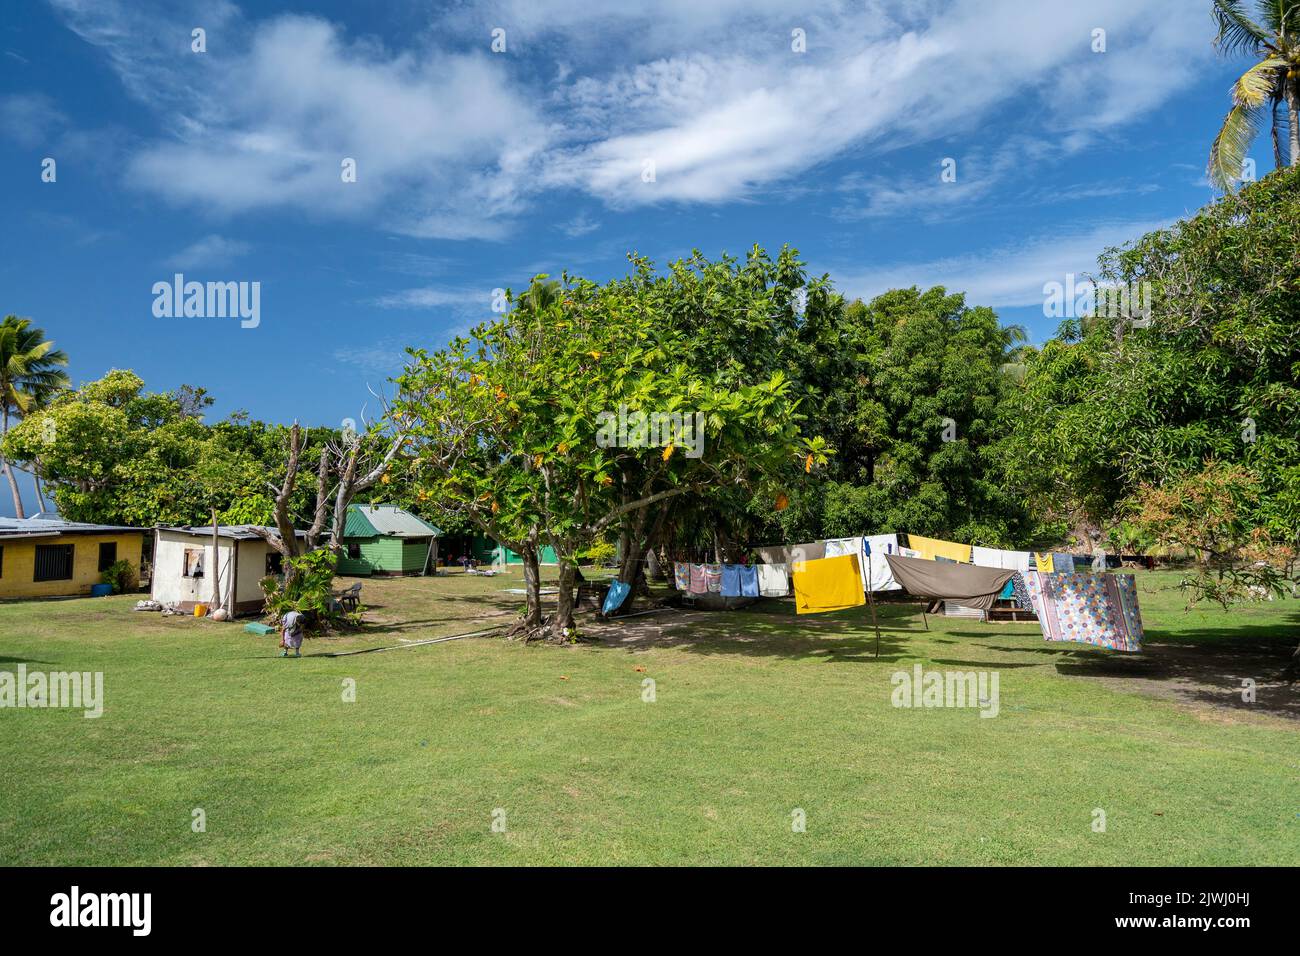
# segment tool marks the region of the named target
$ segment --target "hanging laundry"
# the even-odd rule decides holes
[[[1125,652],[1140,652],[1144,634],[1141,619],[1134,576],[1130,574],[1093,574],[1089,573],[1049,574],[1031,571],[1024,578],[1045,640],[1052,642],[1078,642]]]
[[[909,546],[913,549],[919,551],[924,559],[932,560],[940,556],[948,558],[953,561],[967,564],[971,562],[972,550],[970,545],[951,542],[940,539],[934,539],[917,535],[909,534],[908,539]]]
[[[741,597],[740,565],[722,565],[720,592],[724,597]]]
[[[689,592],[691,579],[689,563],[681,562],[674,562],[674,581],[676,589],[681,592]]]
[[[900,546],[897,551],[898,554],[905,557],[920,559],[924,558],[923,554],[919,551]]]
[[[1075,564],[1073,556],[1067,553],[1052,553],[1053,573],[1074,573],[1075,569]]]
[[[885,556],[892,553],[897,554],[899,550],[896,534],[882,534],[878,535],[864,536],[863,541],[866,546],[860,560],[865,566],[863,570],[869,582],[869,591],[901,590],[901,586],[894,578]]]
[[[740,574],[740,590],[741,596],[748,597],[759,597],[760,595],[757,568],[752,566],[742,566],[739,568]]]
[[[870,536],[827,539],[825,557],[831,557],[855,554],[859,556],[859,566],[864,591],[898,590],[901,586],[894,580],[884,556],[888,553],[898,553],[897,537],[894,533]]]
[[[849,537],[848,538],[826,539],[825,544],[825,557],[838,557],[848,555],[862,555],[862,537]],[[858,562],[861,579],[861,585],[864,591],[867,589],[868,583],[865,571],[864,558]]]
[[[826,540],[817,541],[794,545],[789,550],[789,562],[808,561],[820,560],[826,557]]]
[[[1053,573],[1054,568],[1053,563],[1053,557],[1051,553],[1034,553],[1033,556],[1036,570],[1040,573]]]
[[[982,568],[967,564],[924,560],[888,555],[887,560],[895,577],[910,594],[938,599],[951,600],[961,605],[987,611],[992,607],[998,595],[1015,572],[1001,569]]]
[[[1029,573],[1016,571],[1011,582],[1014,589],[1013,600],[1020,609],[1032,612],[1035,608],[1026,584],[1025,575]]]
[[[700,564],[690,564],[690,593],[695,594],[704,594],[708,593],[708,583],[705,571],[705,566]]]
[[[788,565],[789,561],[789,548],[786,546],[770,546],[766,547],[753,548],[754,552],[762,563],[770,565]]]
[[[1021,571],[1029,571],[1030,559],[1029,553],[973,546],[972,551],[972,562],[975,566]]]
[[[1008,580],[1002,591],[998,595],[998,600],[1011,600],[1014,596],[1014,574],[1012,579]]]
[[[621,606],[631,590],[630,584],[615,579],[610,585],[602,607],[602,614],[608,615]]]
[[[778,563],[758,565],[756,569],[759,592],[762,597],[784,597],[789,595],[790,591],[788,565]]]
[[[1005,569],[1014,570],[1022,574],[1030,570],[1031,556],[1029,552],[1005,550],[1001,552],[1002,566]]]
[[[702,565],[704,577],[708,593],[720,593],[721,589],[722,569],[723,565],[713,564]]]
[[[856,554],[793,563],[791,567],[797,614],[832,612],[862,605],[866,602]]]

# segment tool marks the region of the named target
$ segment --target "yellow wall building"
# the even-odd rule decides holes
[[[92,585],[99,583],[101,571],[117,560],[127,561],[138,571],[141,567],[145,530],[70,522],[55,518],[14,519],[0,517],[0,600],[62,596],[89,595]]]

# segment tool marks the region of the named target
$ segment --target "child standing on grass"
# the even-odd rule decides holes
[[[281,657],[288,657],[290,649],[294,650],[294,657],[301,657],[300,649],[302,644],[304,627],[301,614],[296,611],[289,611],[282,620],[282,640],[281,645],[284,649]]]

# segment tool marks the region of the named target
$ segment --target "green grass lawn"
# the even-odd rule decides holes
[[[68,710],[0,710],[0,864],[1300,864],[1300,735],[1295,689],[1273,682],[1300,630],[1300,603],[1275,602],[1232,611],[1185,611],[1167,573],[1139,574],[1149,648],[1140,658],[1042,641],[1036,625],[931,618],[925,632],[916,604],[883,604],[880,659],[865,609],[796,620],[790,602],[766,601],[749,610],[710,615],[665,611],[608,628],[602,643],[557,649],[485,637],[343,657],[333,653],[454,634],[513,619],[519,572],[503,578],[448,577],[365,583],[373,630],[362,637],[307,641],[302,660],[280,660],[275,637],[254,637],[236,625],[132,612],[133,597],[0,604],[0,670],[103,671],[106,712],[96,720]],[[918,663],[937,670],[990,670],[999,674],[1000,714],[987,720],[974,708],[894,708],[890,675]],[[1257,705],[1239,701],[1244,676],[1260,681]],[[1092,832],[1094,807],[1106,811],[1106,833]],[[206,833],[190,827],[196,807],[206,814]],[[642,701],[645,678],[655,680],[656,701]],[[795,809],[806,814],[806,833],[791,828]],[[356,702],[341,699],[348,678],[356,682]],[[491,827],[497,808],[504,810],[504,833]]]

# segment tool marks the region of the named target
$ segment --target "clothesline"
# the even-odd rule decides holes
[[[906,548],[900,544],[896,533],[822,540],[790,546],[769,546],[752,549],[764,563],[757,565],[674,563],[674,584],[685,594],[717,593],[723,596],[786,596],[793,590],[797,614],[832,612],[862,605],[873,592],[906,589],[909,593],[988,611],[1008,592],[1015,603],[1036,614],[1046,641],[1075,641],[1122,651],[1139,651],[1143,635],[1135,582],[1132,574],[1097,574],[1076,570],[1073,554],[1061,552],[1024,552],[987,548],[908,534]]]

